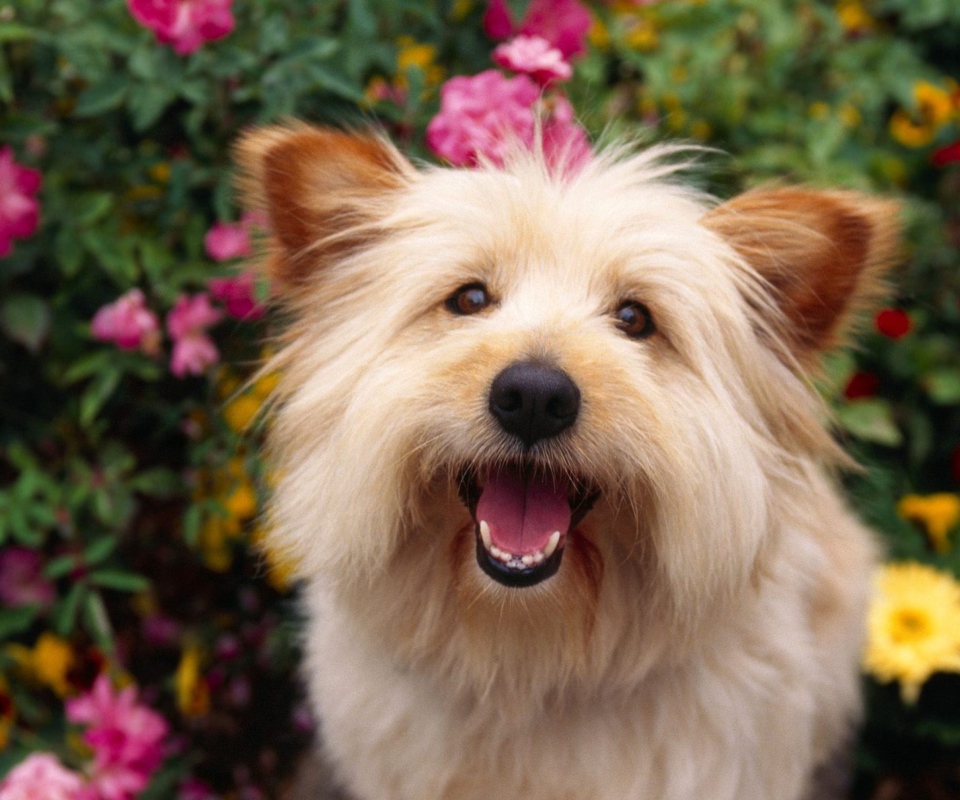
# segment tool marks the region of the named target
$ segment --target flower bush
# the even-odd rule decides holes
[[[907,231],[904,260],[885,308],[863,322],[859,349],[827,358],[820,383],[840,436],[868,470],[843,476],[856,509],[885,536],[889,564],[878,576],[863,664],[869,711],[857,753],[853,798],[955,798],[960,780],[960,634],[957,627],[960,562],[960,81],[960,9],[938,0],[465,0],[285,2],[281,0],[0,0],[0,574],[0,798],[257,798],[282,796],[313,726],[294,677],[298,650],[291,567],[273,553],[260,553],[260,508],[271,478],[258,453],[261,413],[276,377],[255,374],[277,322],[267,310],[268,288],[241,267],[256,248],[264,221],[238,215],[229,148],[243,127],[295,116],[339,125],[375,120],[410,154],[462,166],[502,159],[508,142],[532,143],[538,124],[551,162],[572,169],[591,155],[590,141],[626,134],[644,141],[679,138],[709,145],[696,179],[721,196],[773,179],[869,189],[901,198]]]

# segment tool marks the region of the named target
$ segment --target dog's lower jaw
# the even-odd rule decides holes
[[[524,696],[507,688],[509,676],[491,659],[486,685],[467,685],[454,663],[441,659],[428,665],[398,658],[396,643],[369,627],[368,620],[318,581],[307,589],[310,618],[307,673],[327,752],[343,782],[358,800],[557,800],[690,800],[802,800],[813,769],[846,734],[858,711],[857,655],[860,645],[859,626],[872,552],[868,533],[843,514],[833,531],[786,536],[739,608],[701,635],[683,658],[647,671],[631,686],[629,648],[624,646],[625,663],[608,665],[606,673],[569,676],[564,689]],[[610,611],[601,597],[600,622]],[[811,591],[811,576],[822,583]]]

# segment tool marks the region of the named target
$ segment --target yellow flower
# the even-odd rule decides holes
[[[262,529],[258,528],[252,535],[251,540],[263,556],[267,570],[267,580],[270,585],[279,592],[284,592],[288,591],[292,583],[296,578],[295,562],[287,557],[278,548],[269,546],[269,538]]]
[[[625,42],[628,47],[645,53],[654,50],[659,43],[659,35],[656,26],[650,21],[643,19],[637,19],[626,31]],[[674,68],[674,72],[686,72],[682,67]]]
[[[849,33],[861,33],[870,31],[874,28],[875,22],[859,0],[840,0],[836,7],[836,13],[842,27]]]
[[[248,480],[244,480],[229,494],[223,502],[223,507],[230,519],[245,520],[255,515],[257,508],[257,497],[252,483]]]
[[[30,654],[28,668],[32,675],[41,683],[49,687],[60,697],[64,697],[71,692],[71,688],[67,680],[67,674],[74,661],[73,650],[67,641],[51,633],[47,632],[42,634],[37,640]]]
[[[830,108],[828,104],[822,101],[818,101],[811,104],[808,111],[810,117],[815,120],[824,120],[829,116]]]
[[[201,673],[202,654],[200,648],[195,645],[188,645],[184,650],[175,674],[175,681],[177,704],[180,711],[184,716],[193,717],[202,716],[208,713],[210,709],[210,699],[209,688]]]
[[[594,17],[587,35],[588,41],[593,48],[599,50],[605,50],[609,47],[610,39],[609,30],[603,21],[598,17]]]
[[[397,41],[399,48],[397,58],[397,69],[402,74],[412,68],[416,68],[422,71],[427,85],[435,85],[441,82],[444,76],[444,69],[435,63],[436,57],[436,48],[432,45],[420,43],[408,36],[401,36]]]
[[[868,618],[868,635],[864,658],[864,668],[882,682],[898,681],[904,702],[913,703],[917,700],[921,687],[931,675],[937,672],[960,672],[960,584],[947,574],[914,561],[885,565],[875,577],[875,591]]]
[[[929,538],[934,549],[940,554],[949,551],[949,535],[960,520],[960,496],[949,493],[939,493],[925,496],[915,495],[908,495],[902,498],[897,506],[897,513],[904,519],[921,525]]]
[[[148,168],[148,176],[157,183],[164,184],[169,181],[171,174],[171,170],[170,165],[166,162],[160,162]]]
[[[862,117],[858,109],[852,104],[848,102],[844,102],[839,107],[837,111],[839,117],[843,125],[848,128],[853,128],[860,124]]]
[[[690,135],[697,139],[704,140],[708,140],[712,133],[712,129],[709,123],[703,120],[697,120],[690,125]]]
[[[916,148],[926,146],[932,142],[940,128],[949,121],[954,111],[954,103],[950,92],[925,81],[918,81],[913,88],[915,110],[913,114],[899,108],[891,117],[889,125],[890,132],[894,139],[907,147]]]
[[[256,381],[252,388],[252,392],[261,399],[267,399],[274,392],[280,381],[280,374],[277,372],[271,372],[265,374]]]
[[[223,415],[225,420],[231,429],[238,433],[245,433],[260,410],[262,403],[261,399],[249,393],[245,393],[236,397],[228,403],[224,409]]]

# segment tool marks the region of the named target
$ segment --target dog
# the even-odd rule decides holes
[[[476,170],[415,166],[378,135],[291,124],[246,133],[237,150],[247,204],[269,216],[271,235],[265,267],[291,321],[269,368],[282,374],[267,449],[277,477],[269,512],[270,546],[298,564],[307,614],[305,674],[330,765],[350,797],[365,800],[794,800],[811,796],[813,775],[847,740],[859,714],[858,669],[864,614],[878,545],[837,493],[835,473],[850,462],[830,434],[812,381],[821,353],[841,345],[859,315],[877,301],[897,249],[897,207],[855,192],[776,187],[756,189],[722,203],[683,185],[677,148],[610,148],[576,169],[548,162],[537,149]]]

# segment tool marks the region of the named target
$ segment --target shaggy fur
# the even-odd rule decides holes
[[[824,757],[843,742],[858,714],[858,659],[874,538],[845,507],[828,472],[844,458],[827,433],[809,375],[821,350],[838,344],[853,314],[876,293],[895,248],[895,207],[857,194],[796,189],[758,190],[722,205],[675,182],[670,149],[607,153],[574,174],[548,170],[539,154],[522,155],[504,169],[416,169],[380,138],[290,125],[252,132],[238,146],[248,203],[269,213],[273,233],[268,268],[294,320],[271,368],[283,374],[269,442],[278,477],[270,514],[273,547],[298,563],[309,617],[305,674],[337,777],[359,800],[800,800]],[[595,506],[570,534],[558,574],[530,588],[504,588],[478,569],[473,519],[458,495],[458,475],[518,458],[556,474],[585,477],[601,491]],[[562,369],[578,385],[583,402],[574,427],[525,451],[499,428],[487,407],[491,382],[508,364],[533,359]],[[624,336],[612,316],[625,299],[649,307],[658,331],[642,341]],[[458,288],[479,281],[487,286],[495,304],[470,316],[452,315],[444,303]]]

